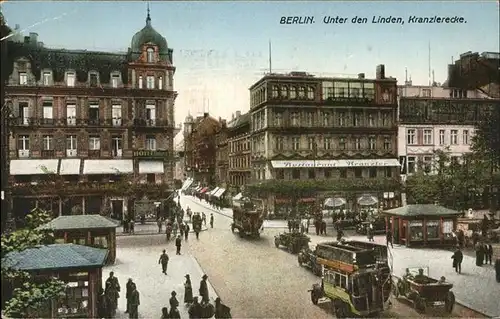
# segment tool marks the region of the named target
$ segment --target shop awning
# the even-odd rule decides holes
[[[164,172],[164,162],[162,161],[139,161],[139,174],[163,174]]]
[[[203,187],[205,188],[201,189],[200,193],[203,194],[208,191],[209,188],[207,187]]]
[[[133,173],[133,160],[84,160],[84,166],[83,175],[109,174],[126,174]]]
[[[332,207],[338,207],[342,206],[346,204],[346,200],[344,198],[338,197],[334,197],[336,198],[327,198],[324,202],[323,206]]]
[[[357,199],[358,205],[363,206],[370,206],[374,205],[378,203],[378,199],[375,196],[371,195],[366,195],[366,194],[361,196]]]
[[[239,193],[235,196],[231,199],[233,200],[240,200],[242,197],[243,196],[241,192]]]
[[[189,179],[185,181],[181,189],[181,190],[185,190],[189,188],[192,184],[195,181],[191,179]]]
[[[80,175],[80,173],[81,159],[63,159],[62,158],[60,167],[59,172],[60,175]]]
[[[215,193],[221,188],[217,187],[215,188],[207,194],[211,196],[214,195],[215,195]]]
[[[214,194],[214,197],[219,198],[224,194],[226,190],[222,188],[218,188],[220,189]]]
[[[15,159],[10,161],[10,175],[33,175],[54,174],[58,174],[58,169],[59,159]]]

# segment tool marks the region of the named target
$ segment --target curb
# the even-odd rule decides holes
[[[463,307],[479,314],[485,317],[490,318],[496,318],[496,316],[491,315],[475,309],[471,306],[457,299],[455,299],[455,303],[456,303]],[[394,275],[391,276],[394,278],[401,279],[401,277]]]
[[[203,269],[200,264],[196,256],[192,255],[191,255],[192,257],[195,261],[196,266],[201,274],[207,274]],[[208,280],[208,284],[212,289],[215,293],[215,298],[209,298],[214,300],[218,297],[220,297],[219,293],[217,291],[210,281],[211,280]]]

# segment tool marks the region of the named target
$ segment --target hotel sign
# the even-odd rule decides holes
[[[352,160],[279,160],[271,161],[273,168],[343,168],[366,167],[400,167],[399,159],[354,159]]]
[[[162,160],[167,158],[168,154],[169,153],[165,150],[138,150],[140,151],[135,151],[133,152],[133,156],[134,158],[147,159],[151,159]]]

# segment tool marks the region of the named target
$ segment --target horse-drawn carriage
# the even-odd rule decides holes
[[[393,285],[394,289],[393,292],[395,297],[407,299],[413,303],[415,310],[422,314],[426,313],[429,308],[433,308],[444,307],[445,311],[449,313],[452,313],[455,302],[455,297],[451,289],[454,285],[446,281],[444,277],[439,280],[434,279],[429,277],[428,272],[428,268],[421,267],[419,268],[407,268],[404,276],[398,280],[397,284]]]
[[[289,233],[282,233],[276,236],[275,237],[275,245],[277,249],[281,245],[287,247],[288,252],[293,254],[297,254],[302,248],[307,248],[311,238],[304,234],[296,231]]]

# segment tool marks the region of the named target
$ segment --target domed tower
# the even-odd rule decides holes
[[[177,132],[174,117],[174,106],[177,93],[174,89],[173,78],[176,70],[174,66],[172,57],[173,51],[168,45],[167,40],[153,28],[150,11],[148,3],[145,26],[133,36],[128,53],[128,67],[129,87],[134,94],[131,100],[132,105],[133,121],[132,137],[134,150],[147,152],[136,152],[136,154],[144,154],[157,153],[151,156],[157,158],[162,154],[167,154],[164,159],[164,170],[159,170],[160,165],[155,166],[155,182],[173,183],[174,163],[168,154],[174,150],[174,137]],[[139,175],[142,175],[140,167],[152,174],[152,168],[144,168],[152,162],[147,163],[145,158],[136,158]]]

